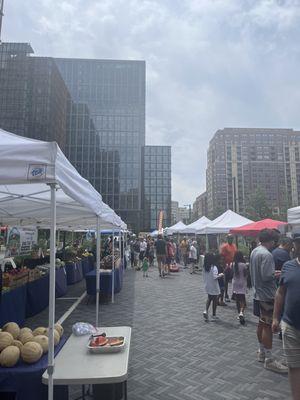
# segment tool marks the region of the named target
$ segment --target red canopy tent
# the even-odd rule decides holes
[[[280,226],[288,224],[286,222],[269,219],[263,219],[263,220],[255,222],[236,228],[230,230],[231,234],[247,236],[257,236],[260,232],[261,230],[266,229],[276,229],[278,230]]]

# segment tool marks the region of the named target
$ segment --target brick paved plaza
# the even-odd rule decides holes
[[[236,319],[235,303],[231,302],[228,307],[219,307],[217,311],[221,321],[204,323],[202,313],[206,297],[202,285],[202,278],[200,274],[190,275],[186,269],[165,279],[160,279],[156,270],[151,268],[149,278],[143,278],[142,273],[128,269],[125,274],[123,290],[116,297],[115,304],[101,305],[100,321],[102,325],[129,325],[133,328],[128,395],[128,400],[236,400],[269,400],[290,399],[288,378],[265,370],[256,360],[257,345],[255,332],[256,326],[255,318],[251,314],[251,298],[249,293],[249,308],[246,313],[247,325],[241,327]],[[95,322],[95,303],[87,304],[86,298],[63,324],[68,335],[73,323],[79,321]],[[57,300],[56,319],[60,317],[75,300],[62,300]],[[47,309],[27,323],[31,326],[47,323]],[[70,287],[67,297],[78,297],[85,289],[85,283]],[[273,349],[278,357],[282,356],[281,343],[276,336]],[[73,400],[80,393],[80,388],[72,388],[70,396]]]

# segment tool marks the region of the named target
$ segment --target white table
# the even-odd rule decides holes
[[[125,400],[127,399],[127,385],[129,356],[131,336],[131,327],[122,326],[120,327],[99,327],[99,333],[105,332],[109,336],[121,336],[125,337],[125,347],[122,351],[117,353],[97,354],[92,354],[88,351],[87,346],[89,335],[76,337],[73,333],[55,359],[55,364],[53,377],[54,385],[75,385],[95,384],[93,385],[124,383],[124,394]],[[43,383],[48,384],[48,374],[46,370],[42,378]]]

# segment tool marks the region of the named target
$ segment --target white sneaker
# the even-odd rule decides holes
[[[242,312],[239,314],[239,320],[241,324],[241,325],[245,325],[245,318]]]
[[[209,319],[208,318],[208,314],[205,310],[203,313],[203,314],[204,319],[207,323]]]
[[[264,363],[265,361],[265,353],[259,350],[257,352],[257,356],[258,362]]]
[[[270,359],[265,359],[264,366],[265,369],[270,370],[277,373],[283,374],[287,374],[288,372],[288,367],[280,362],[274,359],[268,358]]]

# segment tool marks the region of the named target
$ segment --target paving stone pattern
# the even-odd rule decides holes
[[[268,400],[291,399],[288,378],[266,370],[256,359],[257,344],[255,331],[256,327],[256,319],[251,312],[252,300],[249,292],[248,301],[249,307],[246,314],[247,323],[242,327],[236,319],[235,303],[231,302],[227,307],[219,307],[217,311],[220,321],[204,323],[202,314],[206,297],[204,292],[201,274],[190,275],[185,269],[178,273],[164,279],[159,278],[156,269],[151,269],[149,278],[142,278],[142,272],[135,272],[129,268],[126,272],[123,289],[116,297],[115,304],[100,305],[100,320],[102,326],[131,325],[133,330],[128,388],[128,400]],[[67,334],[71,332],[72,323],[79,321],[95,322],[95,303],[87,304],[85,299],[64,323]],[[282,357],[281,343],[277,337],[274,340],[274,351],[277,357]],[[64,300],[59,300],[57,307],[56,316],[65,311],[67,304],[63,305]],[[75,399],[80,393],[80,387],[73,387],[70,391],[70,398]],[[47,317],[46,312],[35,318],[36,325]],[[81,283],[72,289],[74,293],[84,289],[84,285]]]

